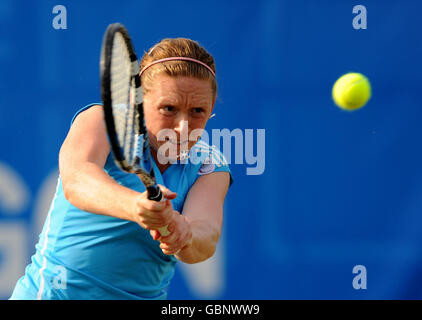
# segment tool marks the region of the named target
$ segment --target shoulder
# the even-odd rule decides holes
[[[98,113],[97,114],[101,111],[101,115],[103,111],[102,110],[103,107],[101,103],[91,103],[79,109],[73,116],[70,124],[72,125],[78,116],[82,114],[86,115],[94,113]],[[86,112],[84,112],[88,110],[90,111]]]
[[[210,145],[204,141],[200,140],[192,147],[190,154],[190,158],[191,162],[199,164],[201,168],[205,168],[216,167],[218,168],[223,167],[228,167],[228,163],[222,152],[215,147]]]
[[[221,151],[214,146],[210,145],[204,141],[200,140],[194,145],[190,151],[189,156],[189,173],[192,183],[196,181],[200,177],[205,175],[209,175],[215,172],[227,172],[230,176],[230,185],[232,181],[231,173],[228,162]]]
[[[110,151],[109,143],[107,138],[105,126],[103,119],[102,105],[96,104],[90,104],[79,110],[74,116],[71,122],[68,132],[59,152],[59,167],[63,168],[74,164],[76,160],[84,160],[89,159],[100,165],[104,165],[107,157]]]

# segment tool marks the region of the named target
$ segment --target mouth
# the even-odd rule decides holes
[[[182,146],[187,145],[189,141],[188,140],[182,141],[175,140],[171,140],[168,138],[167,137],[166,142],[169,142],[174,145],[178,146]]]

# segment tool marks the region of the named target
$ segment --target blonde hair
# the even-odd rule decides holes
[[[142,58],[140,65],[140,71],[155,61],[167,58],[176,57],[185,57],[195,59],[209,66],[215,75],[216,70],[214,59],[198,42],[185,38],[176,38],[172,39],[168,38],[162,40],[151,48]],[[153,83],[153,79],[155,75],[163,72],[171,77],[184,76],[193,77],[199,79],[209,79],[212,85],[212,89],[215,97],[217,94],[217,83],[215,77],[206,67],[192,61],[178,60],[173,60],[155,64],[145,70],[141,77],[141,82],[144,92],[146,86]]]

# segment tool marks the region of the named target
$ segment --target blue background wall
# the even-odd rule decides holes
[[[0,269],[0,298],[7,298],[31,257],[56,181],[58,152],[74,113],[85,104],[100,101],[99,78],[99,53],[103,34],[108,23],[121,22],[129,29],[139,56],[161,38],[182,36],[197,40],[215,56],[220,90],[214,118],[208,128],[266,129],[266,170],[261,176],[247,176],[245,165],[231,165],[235,181],[229,192],[226,203],[223,235],[215,258],[205,264],[194,266],[179,266],[169,293],[169,298],[269,299],[422,299],[422,104],[420,99],[422,66],[421,17],[422,4],[417,1],[284,1],[280,0],[244,1],[41,1],[1,0],[0,5]],[[331,87],[338,77],[349,71],[363,72],[371,79],[374,94],[368,105],[357,112],[345,112],[335,107],[331,99]],[[53,7],[59,3],[67,8],[67,30],[57,30],[52,27]],[[352,8],[357,4],[367,6],[367,30],[354,30]],[[357,290],[352,287],[355,265],[365,265],[367,272],[367,290]]]

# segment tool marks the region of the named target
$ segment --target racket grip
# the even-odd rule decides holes
[[[161,201],[165,201],[165,197],[164,197],[160,188],[156,185],[149,187],[147,187],[148,199],[151,200],[159,202]]]
[[[148,199],[151,200],[159,202],[166,201],[166,199],[163,195],[161,190],[156,184],[155,186],[149,187],[147,189],[148,195]],[[165,237],[171,234],[170,233],[168,230],[167,226],[163,226],[165,227],[158,228],[158,230],[161,236]]]
[[[162,237],[166,237],[166,236],[170,235],[170,231],[169,233],[167,226],[163,226],[165,227],[158,228],[158,230],[160,234]]]

